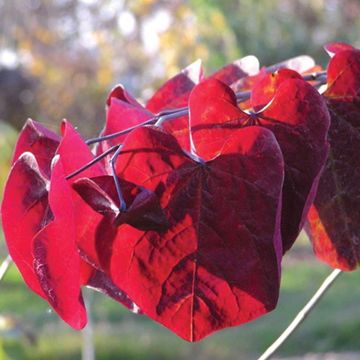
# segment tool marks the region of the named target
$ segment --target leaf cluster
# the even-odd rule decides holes
[[[77,330],[86,325],[86,311],[81,291],[82,285],[94,288],[113,298],[133,312],[145,314],[188,341],[197,341],[217,330],[251,321],[275,308],[278,300],[282,259],[305,225],[311,237],[316,255],[333,267],[349,270],[356,269],[360,257],[358,221],[360,208],[358,188],[358,132],[360,75],[360,51],[346,44],[334,43],[325,47],[332,59],[324,72],[310,57],[302,56],[274,65],[260,68],[256,57],[248,56],[225,66],[209,76],[205,76],[200,61],[195,62],[168,81],[143,105],[122,86],[115,87],[108,95],[106,123],[99,137],[85,142],[69,122],[64,119],[59,136],[36,121],[28,120],[19,136],[2,203],[2,222],[9,252],[29,287],[52,306],[62,319]]]

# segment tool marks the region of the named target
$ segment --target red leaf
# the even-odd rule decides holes
[[[309,230],[315,252],[318,257],[333,267],[345,270],[355,270],[360,262],[360,246],[359,229],[360,207],[360,195],[358,185],[360,178],[359,170],[360,136],[360,54],[360,50],[345,50],[338,53],[331,59],[328,69],[328,88],[324,95],[327,101],[331,116],[331,124],[329,132],[330,151],[324,172],[320,180],[319,188],[312,211],[309,216]]]
[[[254,56],[250,55],[237,60],[232,63],[228,64],[217,71],[209,77],[214,78],[230,86],[232,84],[247,76],[252,76],[258,74],[260,70],[259,67],[259,60]]]
[[[107,110],[106,122],[103,130],[101,131],[100,136],[103,136],[119,132],[131,127],[136,126],[150,119],[154,116],[151,112],[147,110],[140,105],[136,105],[113,97],[110,100],[110,104]],[[122,135],[115,138],[98,143],[96,150],[97,155],[101,154],[111,147],[122,143],[126,135]],[[109,173],[110,167],[109,163],[110,157],[106,157],[103,162]]]
[[[202,70],[201,61],[199,60],[191,64],[169,80],[149,99],[146,105],[146,108],[153,113],[157,113],[164,110],[179,108],[186,106],[189,94],[192,89],[202,78]]]
[[[88,286],[110,297],[116,301],[127,307],[128,309],[137,314],[142,314],[141,309],[120,289],[112,282],[108,275],[101,271],[95,270],[92,275],[88,282]]]
[[[94,159],[94,156],[79,134],[74,129],[69,122],[65,121],[62,124],[62,129],[63,137],[58,149],[57,153],[60,157],[65,176],[80,168],[87,163]],[[63,199],[73,207],[73,213],[76,230],[76,242],[80,249],[84,251],[84,241],[91,242],[90,236],[92,231],[95,231],[97,224],[101,221],[103,216],[98,213],[84,203],[80,196],[70,187],[70,197]],[[105,169],[98,163],[79,174],[68,181],[69,185],[75,182],[78,178],[100,176],[105,174]],[[90,259],[94,253],[88,250],[92,249],[86,248],[89,252],[88,255]],[[97,263],[94,259],[90,263],[95,266]]]
[[[216,157],[221,153],[224,139],[232,135],[234,129],[241,127],[244,121],[249,120],[249,115],[243,112],[238,108],[235,94],[228,86],[215,79],[208,79],[199,84],[190,95],[189,104],[190,123],[193,145],[197,154],[202,158],[207,161]]]
[[[122,235],[118,228],[120,224],[127,223],[141,230],[152,230],[163,231],[167,229],[168,225],[167,219],[160,206],[159,201],[155,194],[145,189],[141,189],[130,183],[125,181],[121,181],[121,187],[125,201],[128,205],[128,210],[124,213],[120,213],[118,197],[112,176],[104,176],[90,179],[84,178],[74,182],[73,187],[85,202],[90,206],[93,211],[89,211],[88,207],[84,208],[84,202],[77,202],[78,212],[78,224],[80,224],[78,231],[78,245],[89,262],[99,269],[107,269],[112,250],[112,245],[115,238]]]
[[[41,297],[46,298],[33,268],[32,241],[33,237],[44,225],[45,216],[47,212],[48,203],[47,198],[49,182],[41,173],[38,164],[33,154],[25,151],[14,164],[11,171],[5,187],[4,195],[1,212],[3,229],[9,253],[19,270],[28,286]]]
[[[328,89],[324,95],[328,98],[336,100],[339,99],[341,104],[350,102],[358,99],[352,99],[360,95],[360,76],[358,75],[360,70],[360,50],[344,50],[337,54],[332,58],[328,67],[327,75]]]
[[[347,271],[355,270],[358,265],[360,256],[360,251],[358,246],[356,237],[348,239],[349,232],[344,233],[344,217],[338,215],[342,215],[342,210],[337,207],[333,206],[326,212],[326,208],[318,199],[323,197],[322,187],[320,187],[314,204],[310,208],[305,226],[306,232],[311,240],[314,252],[319,259],[332,267]],[[333,216],[332,221],[328,220]],[[323,184],[321,180],[320,186]],[[319,212],[317,209],[319,206]]]
[[[256,82],[263,78],[265,76],[267,76],[267,70],[264,66],[257,74],[251,76],[245,77],[234,83],[230,86],[233,91],[237,93],[240,92],[250,92]],[[250,97],[247,101],[243,101],[238,105],[240,108],[245,110],[251,108],[251,104]]]
[[[3,205],[3,223],[10,254],[23,276],[25,281],[36,293],[45,298],[46,297],[33,270],[34,257],[32,252],[33,244],[33,236],[54,219],[48,203],[48,194],[49,182],[40,171],[37,161],[32,153],[25,152],[15,163],[7,183]],[[29,120],[21,133],[18,143],[17,151],[20,152],[27,149],[33,150],[40,158],[45,166],[50,169],[50,164],[56,148],[58,147],[60,138],[39,124]],[[89,157],[85,155],[80,137],[76,138],[76,133],[68,125],[65,137],[62,141],[59,151],[66,155],[66,149],[71,148],[71,144],[83,151],[74,159],[73,149],[66,161],[73,162],[75,167],[79,166],[79,160],[88,161]],[[92,270],[82,266],[81,277],[85,283]],[[88,155],[92,158],[90,151],[86,148]],[[93,169],[87,172],[93,174]],[[69,171],[73,170],[70,165]]]
[[[61,159],[59,159],[53,169],[51,176],[51,182],[49,194],[49,205],[55,218],[39,232],[33,239],[33,251],[35,260],[34,269],[39,279],[40,284],[49,302],[60,317],[75,329],[80,329],[84,327],[86,323],[86,312],[81,294],[80,283],[81,274],[80,269],[80,259],[76,245],[76,231],[74,213],[72,202],[67,200],[71,198],[71,189],[70,184],[66,181]]]
[[[141,189],[138,193],[131,204],[128,209],[125,213],[120,213],[117,217],[115,221],[116,224],[122,224],[126,223],[131,225],[141,230],[153,230],[161,232],[166,230],[169,226],[167,219],[165,215],[160,206],[159,200],[155,193],[146,189]]]
[[[272,130],[278,140],[283,153],[286,166],[286,171],[283,196],[282,234],[283,238],[284,250],[288,250],[296,239],[305,222],[307,213],[315,197],[319,181],[328,153],[327,134],[330,120],[328,111],[325,103],[318,92],[310,85],[304,81],[293,79],[285,82],[280,85],[271,105],[260,114],[262,125]]]
[[[196,341],[217,330],[249,321],[275,308],[278,296],[281,252],[281,241],[279,231],[281,189],[283,180],[283,164],[281,152],[271,131],[257,127],[242,129],[234,132],[232,137],[224,141],[222,152],[215,160],[202,164],[197,163],[184,154],[173,136],[156,128],[146,127],[134,131],[127,138],[124,145],[124,152],[117,161],[117,170],[120,177],[156,192],[170,222],[170,227],[164,234],[153,231],[142,232],[123,224],[121,234],[114,243],[111,261],[111,274],[114,282],[125,290],[146,314],[189,341]]]
[[[80,284],[83,285],[87,285],[93,274],[96,270],[93,266],[81,258],[80,259]]]
[[[125,223],[127,223],[141,230],[150,230],[163,231],[167,229],[168,225],[167,219],[160,206],[159,201],[155,193],[143,188],[140,188],[124,180],[120,180],[120,184],[123,195],[128,207],[126,212],[120,212],[118,196],[112,176],[104,176],[90,179],[80,179],[73,184],[73,186],[84,201],[96,211],[104,216],[111,218],[115,226]]]
[[[33,153],[38,163],[40,170],[46,177],[50,178],[50,169],[51,161],[55,153],[60,141],[60,137],[56,134],[46,128],[41,124],[35,121],[28,119],[20,133],[19,137],[16,144],[13,159],[13,163],[19,158],[21,154],[27,151]]]
[[[64,170],[64,174],[68,175],[94,159],[94,156],[84,141],[68,121],[64,120],[61,126],[63,137],[56,153],[61,156],[62,163]],[[70,183],[81,177],[89,177],[100,176],[106,174],[104,167],[99,163],[97,163],[92,166],[71,179]]]
[[[114,220],[119,212],[118,200],[117,204],[107,192],[109,187],[113,188],[115,186],[113,178],[109,175],[104,177],[89,179],[91,178],[81,178],[74,182],[73,187],[76,191],[81,197],[91,208],[97,212],[110,217]],[[122,191],[124,192],[124,184],[121,184]],[[127,192],[129,191],[125,191],[125,198],[129,197],[128,196]],[[128,190],[128,185],[126,189]],[[116,194],[116,188],[115,191]]]
[[[271,103],[263,112],[250,115],[236,108],[236,103],[230,89],[215,80],[204,81],[193,90],[190,97],[190,118],[193,144],[197,154],[206,160],[216,157],[221,151],[221,142],[233,133],[233,129],[255,124],[268,128],[274,133],[284,155],[285,167],[285,177],[283,198],[282,233],[284,251],[288,250],[294,242],[304,223],[307,212],[315,196],[318,180],[326,158],[328,148],[326,137],[329,124],[329,116],[324,101],[315,89],[304,81],[296,79],[289,79],[280,84]]]
[[[102,270],[102,262],[108,263],[108,251],[111,251],[111,234],[116,232],[113,222],[119,210],[118,205],[109,197],[105,191],[111,190],[111,195],[117,199],[117,195],[112,176],[94,177],[94,181],[87,178],[81,178],[73,182],[72,186],[78,190],[84,198],[89,201],[93,208],[86,205],[80,196],[71,191],[71,197],[65,197],[63,201],[71,202],[73,209],[73,213],[75,221],[76,237],[76,244],[79,249],[80,259],[80,284],[92,287],[119,302],[134,312],[140,313],[140,310],[123,291],[114,284]],[[135,188],[129,184],[128,183],[124,193],[125,198],[129,203],[129,197],[133,196],[131,192]],[[98,255],[98,251],[105,259],[104,261],[99,260]],[[95,242],[99,237],[101,241]],[[64,150],[62,155],[65,156]]]
[[[143,123],[153,118],[156,115],[139,105],[133,105],[112,97],[107,113],[107,118],[105,127],[99,135],[102,136],[119,132]],[[163,123],[162,127],[168,131],[176,137],[181,145],[186,150],[190,150],[189,134],[188,127],[188,116],[183,116],[174,120]],[[98,144],[96,151],[97,155],[99,155],[111,147],[119,144],[126,138],[127,134],[124,134],[113,139],[109,139]],[[109,164],[110,156],[109,156],[101,163],[104,163],[109,173],[110,169]],[[189,92],[182,98],[185,104],[185,98],[187,103]]]
[[[120,84],[113,88],[110,92],[107,99],[106,104],[108,106],[110,106],[113,98],[120,100],[133,105],[136,106],[141,107],[142,105]]]
[[[332,57],[336,54],[342,51],[347,50],[353,50],[354,48],[354,47],[346,43],[340,42],[332,42],[334,43],[329,43],[324,46],[325,51],[329,54],[330,57]]]
[[[258,111],[271,101],[277,89],[281,83],[291,78],[296,79],[302,79],[301,75],[295,71],[288,69],[280,69],[273,73],[267,74],[259,79],[254,85],[251,92],[251,104],[254,110]]]
[[[121,87],[117,87],[111,91],[107,101],[108,107],[106,124],[100,135],[101,136],[112,134],[132,127],[140,124],[154,117],[156,113],[166,110],[174,109],[186,106],[191,89],[199,82],[202,77],[202,70],[201,61],[197,60],[165,83],[149,100],[145,108],[141,105],[128,93]],[[177,137],[184,149],[190,150],[188,130],[188,116],[183,116],[175,121],[165,122],[162,126]],[[122,142],[127,135],[123,135],[99,143],[96,153],[99,155],[111,147]],[[109,156],[103,163],[109,163]]]
[[[186,116],[182,116],[173,120],[168,121],[163,123],[161,126],[164,129],[169,133],[175,137],[179,143],[179,144],[184,151],[188,151],[189,153],[191,146],[190,147],[189,126],[189,118],[186,114]]]
[[[88,284],[99,289],[116,300],[127,304],[130,300],[104,274],[100,276],[98,271],[80,259],[76,247],[68,255],[69,245],[74,243],[73,201],[68,192],[62,188],[58,195],[61,196],[61,208],[65,209],[67,218],[54,218],[48,202],[48,194],[49,182],[40,172],[39,167],[33,154],[26,152],[15,162],[6,186],[4,201],[2,207],[4,230],[10,253],[23,276],[26,283],[39,295],[48,301],[62,317],[74,327],[79,328],[83,326],[85,317],[80,291],[80,285]],[[60,154],[66,159],[67,167],[71,171],[89,161],[94,157],[79,136],[67,122],[63,126],[64,137],[59,148]],[[29,122],[22,135],[19,144],[31,144],[38,154],[46,154],[46,139],[39,135],[39,128],[45,135],[48,131],[37,123],[33,132],[33,122]],[[71,267],[65,269],[72,275],[63,285],[59,284],[56,278],[57,274],[62,272],[63,266],[67,267],[69,263],[60,260],[67,259],[70,255],[72,263],[76,263],[74,273]],[[75,285],[70,289],[81,298],[77,301],[65,298],[69,296],[68,291],[60,286],[66,287],[66,284]],[[78,211],[87,216],[86,221],[80,224],[84,226],[92,220],[84,207]],[[95,168],[84,172],[89,175],[103,173],[101,169]],[[33,254],[34,236],[38,233],[35,239],[36,247],[36,259]],[[81,152],[74,158],[73,145]],[[65,251],[67,256],[59,257],[60,251]],[[51,156],[50,147],[47,162],[51,162]],[[64,248],[53,248],[56,242]],[[53,180],[52,188],[59,190]],[[130,309],[139,309],[131,303]],[[47,255],[48,248],[53,252]],[[71,314],[75,306],[75,315]],[[55,183],[59,182],[57,178]]]

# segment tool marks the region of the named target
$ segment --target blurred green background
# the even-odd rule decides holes
[[[268,65],[296,55],[309,54],[324,66],[328,59],[321,46],[329,41],[346,41],[360,47],[360,0],[274,0],[260,1],[240,0],[236,1],[194,0],[183,1],[123,0],[11,0],[0,0],[0,193],[8,172],[12,150],[18,131],[29,116],[56,130],[61,118],[67,118],[77,125],[85,137],[95,135],[102,126],[105,117],[104,106],[106,95],[112,86],[120,82],[144,102],[163,81],[198,58],[202,59],[208,73],[236,59],[249,54],[257,55],[262,65]],[[160,326],[143,317],[130,314],[118,304],[100,295],[87,292],[91,310],[97,359],[255,359],[275,338],[320,284],[330,269],[315,260],[306,238],[302,237],[285,258],[280,303],[275,312],[244,326],[222,331],[197,344],[186,343]],[[27,290],[13,266],[0,285],[0,359],[80,359],[83,333],[73,331],[59,321],[44,302]],[[280,356],[330,351],[345,352],[360,351],[359,333],[360,329],[360,275],[356,272],[343,275],[318,308],[281,350]],[[0,261],[6,257],[6,250],[0,230]]]

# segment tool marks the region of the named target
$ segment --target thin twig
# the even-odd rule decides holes
[[[80,173],[84,171],[90,167],[104,158],[111,153],[116,151],[119,147],[121,145],[116,145],[112,147],[105,151],[101,154],[75,171],[66,176],[65,179],[68,180],[74,177]]]
[[[182,108],[175,112],[160,116],[155,124],[155,126],[161,126],[163,122],[165,122],[172,119],[179,118],[179,117],[188,115],[189,111],[188,108]]]
[[[4,260],[0,266],[0,280],[1,282],[7,272],[12,262],[10,255],[8,255],[5,260]]]
[[[304,307],[297,315],[294,319],[285,330],[278,338],[257,360],[266,360],[270,358],[280,347],[297,328],[305,319],[322,297],[331,286],[339,275],[343,272],[338,269],[334,269],[330,274],[325,280],[313,296]]]
[[[116,188],[119,201],[119,210],[124,213],[127,209],[126,203],[122,191],[120,181],[117,175],[116,170],[116,161],[120,154],[123,146],[119,146],[118,148],[111,158],[110,162],[112,175],[113,177]]]
[[[242,91],[244,92],[240,92],[236,93],[236,98],[238,103],[244,102],[245,101],[249,99],[251,95],[251,92],[249,91]]]
[[[317,80],[321,77],[326,77],[327,73],[327,71],[320,71],[318,72],[311,73],[309,74],[303,75],[303,80],[308,81]]]
[[[84,299],[88,316],[88,322],[86,326],[82,331],[82,360],[95,360],[96,356],[95,352],[94,337],[94,332],[92,312],[92,308],[94,297],[94,292],[89,291],[85,294]]]
[[[116,138],[117,137],[125,135],[138,128],[146,125],[150,125],[155,124],[159,126],[164,122],[170,120],[175,119],[188,114],[188,107],[182,107],[163,111],[155,115],[151,118],[141,123],[120,131],[118,132],[94,138],[89,139],[85,141],[87,145],[91,145],[100,142]],[[320,72],[316,72],[302,76],[305,81],[311,81],[325,78],[326,82],[326,71],[322,71]],[[244,102],[249,99],[251,95],[251,91],[243,91],[235,94],[238,103]]]
[[[158,119],[158,118],[159,117],[155,116],[145,121],[144,122],[133,126],[118,132],[107,135],[101,136],[102,137],[92,138],[85,141],[86,145],[91,145],[99,142],[112,139],[120,136],[125,135],[138,128],[146,125],[150,125],[155,123]]]

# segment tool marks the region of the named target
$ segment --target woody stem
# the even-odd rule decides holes
[[[11,258],[9,254],[1,264],[0,267],[0,281],[2,281],[5,275],[10,267],[11,263],[12,263],[12,259]]]
[[[280,347],[307,317],[330,287],[331,287],[337,278],[342,272],[341,270],[335,268],[325,280],[309,301],[297,315],[275,342],[271,344],[268,348],[257,360],[266,360],[271,358]]]

